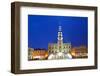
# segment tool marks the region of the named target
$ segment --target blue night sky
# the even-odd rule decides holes
[[[67,42],[71,42],[73,48],[74,47],[80,46],[82,45],[86,46],[88,45],[87,41],[88,43],[88,18],[86,17],[75,17],[71,16],[73,17],[69,16],[56,16],[40,15],[28,15],[28,47],[33,48],[43,48],[48,49],[48,43],[55,43],[57,42],[58,26],[62,26],[63,38],[64,38],[63,42],[65,43]]]

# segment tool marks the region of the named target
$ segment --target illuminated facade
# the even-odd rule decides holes
[[[71,53],[70,55],[71,47],[71,43],[63,43],[63,38],[62,29],[60,25],[59,28],[57,40],[58,40],[57,43],[49,43],[48,45],[48,49],[49,55],[48,59],[61,59],[72,58]]]
[[[62,52],[66,54],[70,52],[71,50],[71,43],[63,43],[63,44],[62,48],[63,46],[62,50],[60,50],[58,49],[58,45],[55,43],[50,43],[48,46],[48,50],[49,54],[54,53],[54,54],[60,52]]]
[[[88,51],[86,47],[84,46],[79,46],[81,47],[76,47],[72,48],[71,53],[71,54],[73,58],[87,58],[88,57],[87,53],[88,55]]]
[[[44,49],[35,49],[29,48],[28,56],[28,60],[41,60],[49,58],[48,57],[48,51]]]

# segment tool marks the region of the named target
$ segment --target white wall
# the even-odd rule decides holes
[[[11,9],[10,4],[12,2],[16,0],[13,0],[1,0],[0,3],[0,76],[15,76],[17,75],[15,75],[11,73],[10,72],[10,64],[11,56],[10,58],[11,52],[11,42],[10,37],[11,39],[10,35],[11,37],[11,19],[10,10],[11,12],[10,7]],[[94,76],[99,76],[100,72],[100,59],[99,60],[99,66],[98,70],[89,70],[73,71],[58,72],[46,73],[30,74],[24,74],[26,76],[56,76],[54,75],[59,76],[92,76],[96,75]],[[17,0],[18,1],[26,1],[35,2],[48,3],[52,3],[63,4],[67,4],[82,5],[87,5],[94,6],[98,6],[99,14],[98,16],[99,18],[97,19],[100,20],[100,5],[100,0]],[[100,22],[98,21],[98,34],[99,32],[100,33],[100,26],[99,27]],[[99,44],[100,40],[100,34],[99,35],[98,38],[99,39],[98,42]],[[98,58],[100,58],[100,52],[100,51],[98,51],[99,55]],[[22,76],[23,76],[23,74],[20,75],[17,76]],[[99,45],[100,47],[100,44]]]

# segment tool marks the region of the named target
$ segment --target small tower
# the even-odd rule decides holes
[[[59,52],[62,52],[63,48],[63,39],[62,28],[63,27],[59,26],[58,34],[58,38],[56,39],[58,39],[57,44],[58,44],[58,48]]]

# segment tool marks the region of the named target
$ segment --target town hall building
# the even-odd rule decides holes
[[[57,41],[57,43],[49,43],[48,46],[48,50],[49,54],[48,59],[52,60],[53,59],[71,59],[72,57],[70,53],[71,51],[71,43],[65,43],[63,42],[63,38],[62,27],[60,25],[59,27]]]

